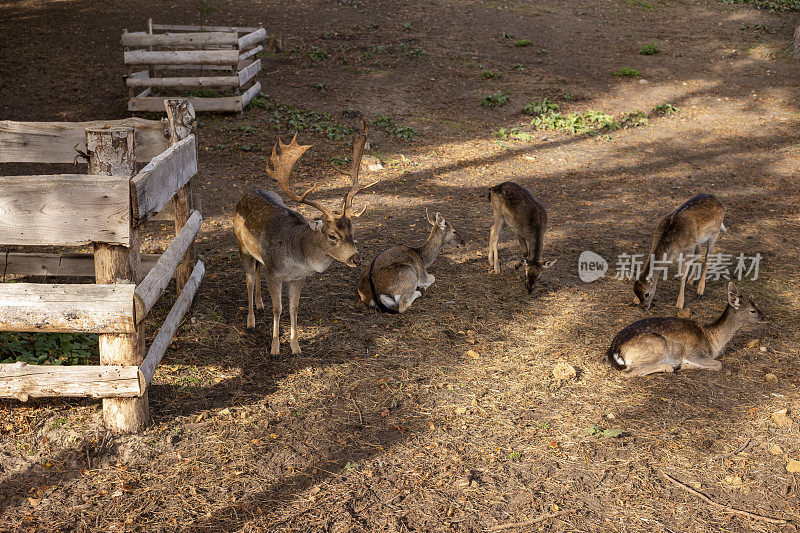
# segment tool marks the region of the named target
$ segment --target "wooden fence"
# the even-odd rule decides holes
[[[195,112],[186,100],[170,100],[165,103],[168,119],[163,122],[134,119],[80,123],[32,123],[0,121],[0,162],[73,163],[77,146],[85,146],[88,174],[0,176],[0,246],[93,246],[93,253],[0,253],[0,274],[95,277],[95,284],[0,283],[0,331],[41,332],[86,332],[99,334],[100,366],[44,366],[22,363],[0,364],[0,396],[25,401],[31,397],[102,397],[104,420],[110,429],[122,432],[139,432],[149,421],[147,388],[204,275],[204,264],[196,259],[193,244],[202,222],[200,212],[192,208],[191,178],[197,173],[196,138],[190,131]],[[169,204],[173,207],[176,237],[163,254],[139,254],[139,234],[142,224]],[[179,296],[145,354],[143,321],[175,275]],[[135,172],[137,160],[151,160],[139,172]]]
[[[190,96],[189,100],[197,111],[241,112],[261,89],[261,84],[254,79],[261,69],[261,60],[256,57],[262,50],[267,34],[265,28],[169,25],[153,24],[150,18],[147,32],[123,32],[124,62],[127,68],[126,84],[129,90],[128,110],[133,111],[160,111],[163,107],[163,100],[182,92],[199,92],[205,89],[228,92],[233,96]]]

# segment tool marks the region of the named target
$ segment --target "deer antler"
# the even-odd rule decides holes
[[[353,155],[353,166],[350,173],[352,185],[350,190],[344,198],[341,210],[341,215],[346,216],[348,211],[352,209],[352,202],[355,196],[359,191],[370,187],[380,180],[377,180],[366,186],[359,186],[359,172],[369,127],[368,122],[363,121],[364,128],[362,133],[358,140],[354,142]],[[358,213],[351,213],[351,217],[355,218],[361,216],[366,209],[367,205]]]
[[[292,168],[306,150],[307,150],[313,145],[299,145],[296,141],[297,134],[296,132],[290,144],[285,144],[279,139],[274,146],[270,159],[273,168],[266,167],[266,173],[271,177],[276,180],[287,195],[296,202],[308,205],[322,212],[325,217],[329,219],[333,219],[333,214],[323,206],[315,202],[306,199],[306,196],[316,188],[316,184],[299,196],[291,190],[290,176]],[[280,154],[278,154],[278,147],[280,147]]]

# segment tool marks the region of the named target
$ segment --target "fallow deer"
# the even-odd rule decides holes
[[[488,189],[486,196],[493,206],[494,222],[490,232],[489,245],[489,264],[497,275],[501,272],[501,265],[499,260],[498,245],[501,232],[504,226],[508,226],[517,236],[522,252],[522,259],[514,262],[515,268],[524,267],[525,283],[526,289],[530,294],[540,278],[543,270],[552,266],[558,260],[542,261],[542,251],[547,222],[547,214],[544,208],[527,189],[513,182],[505,182]]]
[[[369,266],[362,271],[359,282],[358,291],[361,301],[371,307],[377,307],[380,311],[390,313],[404,313],[414,301],[424,293],[435,281],[435,277],[427,272],[446,243],[455,241],[460,245],[465,243],[454,227],[437,212],[433,221],[426,212],[426,217],[432,226],[429,237],[422,246],[414,248],[402,245],[394,246],[378,253]]]
[[[255,327],[254,304],[254,291],[256,308],[260,310],[264,308],[261,292],[260,275],[263,268],[272,303],[273,313],[272,342],[270,352],[273,359],[279,355],[279,325],[282,308],[281,298],[283,283],[288,285],[290,324],[290,345],[292,353],[296,355],[301,353],[297,335],[297,316],[302,285],[307,276],[325,271],[334,259],[355,268],[360,262],[360,256],[353,240],[352,219],[361,215],[367,206],[358,213],[352,211],[353,198],[362,188],[358,176],[368,128],[365,123],[363,133],[354,144],[353,165],[350,175],[352,182],[338,213],[306,198],[316,185],[299,196],[291,190],[290,175],[295,163],[310,146],[297,144],[295,135],[289,145],[279,140],[273,149],[270,160],[273,168],[266,167],[266,173],[276,180],[288,197],[297,202],[312,207],[322,213],[322,219],[307,220],[301,213],[288,208],[275,192],[262,190],[244,195],[237,205],[233,220],[234,229],[246,275],[248,302],[247,329],[252,332]]]
[[[724,207],[714,196],[707,194],[697,194],[661,220],[656,230],[650,252],[634,285],[635,304],[639,304],[647,311],[651,306],[659,276],[652,269],[654,259],[666,265],[673,263],[679,256],[692,251],[699,255],[705,243],[706,249],[702,272],[697,289],[697,297],[701,298],[704,294],[706,277],[709,266],[708,260],[720,233],[727,230],[724,225]],[[679,263],[681,282],[676,308],[682,309],[684,305],[684,292],[690,265],[687,261]]]
[[[639,377],[658,372],[671,373],[679,369],[690,370],[720,370],[722,365],[717,359],[738,329],[745,325],[768,322],[767,318],[747,295],[740,295],[738,288],[731,281],[728,286],[728,304],[720,317],[713,323],[703,326],[692,320],[674,317],[664,317],[643,319],[626,327],[615,336],[605,356],[607,362],[614,368],[623,372],[626,377]]]

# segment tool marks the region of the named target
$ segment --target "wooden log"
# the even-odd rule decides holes
[[[6,275],[40,276],[55,277],[94,277],[94,254],[77,252],[60,254],[38,253],[0,253],[0,271]],[[161,254],[141,254],[141,266],[142,274],[146,275],[157,262]]]
[[[162,70],[177,70],[186,71],[199,70],[222,71],[231,72],[231,65],[217,65],[199,64],[197,65],[156,65],[155,68]]]
[[[159,51],[135,50],[124,52],[124,64],[129,65],[184,65],[199,64],[222,65],[232,66],[238,64],[239,52],[232,48],[231,50],[203,50],[181,51]]]
[[[243,86],[260,72],[261,68],[261,60],[256,60],[244,69],[238,72],[238,78],[239,86],[242,87]]]
[[[0,288],[0,331],[45,332],[133,333],[135,329],[134,300],[134,286],[130,284],[122,284],[110,286],[86,284],[1,283]]]
[[[197,112],[238,112],[242,110],[242,96],[211,98],[191,97],[189,100]],[[158,112],[163,110],[164,101],[168,97],[144,97],[142,98],[133,98],[128,101],[128,110],[132,112]]]
[[[135,98],[144,98],[149,96],[152,92],[152,88],[149,87],[147,88],[136,95],[135,94]]]
[[[241,67],[243,62],[262,51],[263,51],[263,46],[260,45],[245,52],[240,54],[239,59],[239,66]]]
[[[800,19],[798,19],[791,46],[791,55],[796,59],[800,60]]]
[[[138,161],[148,161],[163,151],[164,139],[163,125],[158,121],[135,118],[128,119],[84,122],[30,122],[0,121],[0,163],[16,162],[21,163],[73,163],[77,155],[76,147],[85,152],[85,129],[109,126],[130,126],[135,128],[136,157]]]
[[[202,218],[198,211],[193,211],[191,216],[170,245],[161,256],[156,264],[136,287],[134,294],[135,312],[136,320],[141,323],[161,296],[175,274],[177,269],[200,229],[202,224]]]
[[[95,280],[100,284],[117,284],[128,281],[139,282],[140,263],[138,233],[136,227],[132,225],[130,233],[130,246],[126,247],[95,243]],[[132,134],[126,138],[126,144],[121,143],[116,136],[107,131],[86,129],[88,152],[91,156],[88,167],[91,172],[119,172],[122,177],[130,179],[136,162],[133,157]],[[115,432],[138,432],[145,427],[149,419],[149,407],[147,390],[139,398],[103,398],[103,414],[105,425]],[[140,365],[144,354],[144,327],[139,325],[132,334],[105,334],[99,336],[100,359],[101,365],[119,366]]]
[[[255,82],[253,86],[246,91],[242,96],[242,109],[246,108],[254,96],[255,97],[261,90],[261,86],[260,82]]]
[[[259,43],[263,42],[267,37],[267,33],[264,28],[260,28],[257,30],[249,33],[245,35],[238,39],[238,49],[242,51],[246,50],[255,46]]]
[[[146,380],[137,366],[68,366],[30,365],[23,362],[8,364],[0,364],[0,398],[16,398],[23,402],[32,397],[88,397],[99,398],[140,397],[146,387]]]
[[[182,48],[195,47],[199,47],[209,45],[220,45],[235,46],[240,41],[237,37],[237,32],[197,32],[177,33],[155,34],[144,34],[122,33],[122,45],[129,47],[178,47]]]
[[[95,241],[127,245],[130,238],[130,210],[129,185],[126,179],[80,175],[35,175],[0,177],[0,243],[11,245],[59,245],[68,246],[85,245]]]
[[[185,77],[140,78],[128,78],[125,84],[129,87],[168,87],[192,89],[198,89],[208,87],[222,88],[227,87],[234,87],[240,84],[240,79],[236,76],[187,76]]]
[[[152,159],[131,181],[131,193],[133,197],[132,211],[136,220],[145,220],[152,213],[161,211],[167,203],[197,172],[197,166],[195,137],[191,135],[167,149],[160,155]]]
[[[142,78],[148,78],[149,76],[149,72],[148,70],[144,70],[142,71],[134,72],[125,76],[126,79],[137,78],[141,79]]]
[[[158,24],[153,24],[153,30],[170,31],[205,32],[229,32],[234,31],[240,33],[249,33],[261,29],[258,27],[245,27],[223,26],[208,26],[186,25]]]
[[[178,328],[196,293],[205,272],[203,261],[198,261],[182,292],[178,297],[165,320],[151,344],[146,357],[140,368],[148,386],[151,382],[156,368],[160,363]]]

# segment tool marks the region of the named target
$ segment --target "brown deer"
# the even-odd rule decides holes
[[[292,354],[299,355],[301,351],[297,338],[297,316],[302,285],[307,276],[325,271],[334,259],[355,268],[360,262],[360,256],[354,243],[351,220],[363,214],[366,206],[358,214],[352,211],[353,198],[363,188],[359,182],[359,168],[364,149],[368,127],[365,122],[363,134],[354,143],[353,166],[350,174],[352,183],[338,212],[331,211],[322,205],[306,198],[316,185],[299,196],[291,190],[290,173],[295,163],[311,145],[297,145],[296,134],[289,145],[278,141],[273,149],[270,160],[273,168],[266,167],[267,174],[275,179],[289,198],[322,212],[322,219],[307,220],[300,212],[289,209],[275,192],[262,190],[244,195],[237,205],[233,220],[234,229],[246,275],[248,302],[247,329],[252,332],[256,326],[253,308],[255,290],[256,309],[264,309],[261,293],[260,275],[263,268],[272,303],[273,321],[271,356],[277,359],[279,352],[279,325],[282,308],[281,300],[283,284],[288,286],[290,323],[290,345]]]
[[[707,194],[697,194],[661,220],[656,230],[650,252],[634,286],[635,304],[639,304],[646,310],[650,310],[658,279],[652,270],[654,259],[669,265],[682,254],[692,251],[699,255],[704,243],[706,248],[702,272],[697,289],[697,297],[701,298],[704,294],[706,277],[709,265],[708,260],[720,233],[727,230],[724,225],[724,207],[714,196]],[[684,297],[685,287],[690,267],[688,263],[682,262],[681,283],[676,307],[682,309],[684,305]]]
[[[547,223],[547,214],[544,208],[527,189],[513,182],[505,182],[488,189],[486,196],[492,205],[494,214],[494,223],[490,230],[489,249],[489,264],[497,275],[501,270],[498,248],[500,234],[504,226],[508,226],[517,236],[522,252],[522,259],[514,262],[515,269],[524,266],[525,284],[528,293],[532,292],[544,269],[551,267],[558,260],[542,261],[542,249]]]
[[[614,368],[623,372],[626,377],[639,377],[658,372],[671,373],[678,369],[691,370],[720,370],[722,366],[717,359],[738,329],[745,325],[768,322],[767,317],[760,311],[749,297],[740,294],[738,289],[731,281],[728,286],[728,304],[720,317],[713,323],[703,326],[692,320],[673,317],[663,317],[643,319],[626,327],[615,336],[605,356],[607,362]]]
[[[432,227],[429,237],[422,246],[414,248],[402,245],[394,246],[378,253],[369,266],[362,271],[359,282],[358,291],[361,301],[371,307],[377,307],[381,312],[394,313],[404,313],[416,299],[422,295],[435,281],[435,277],[427,272],[444,246],[450,242],[455,241],[460,245],[465,243],[452,225],[437,212],[432,221],[426,212],[426,217]]]

